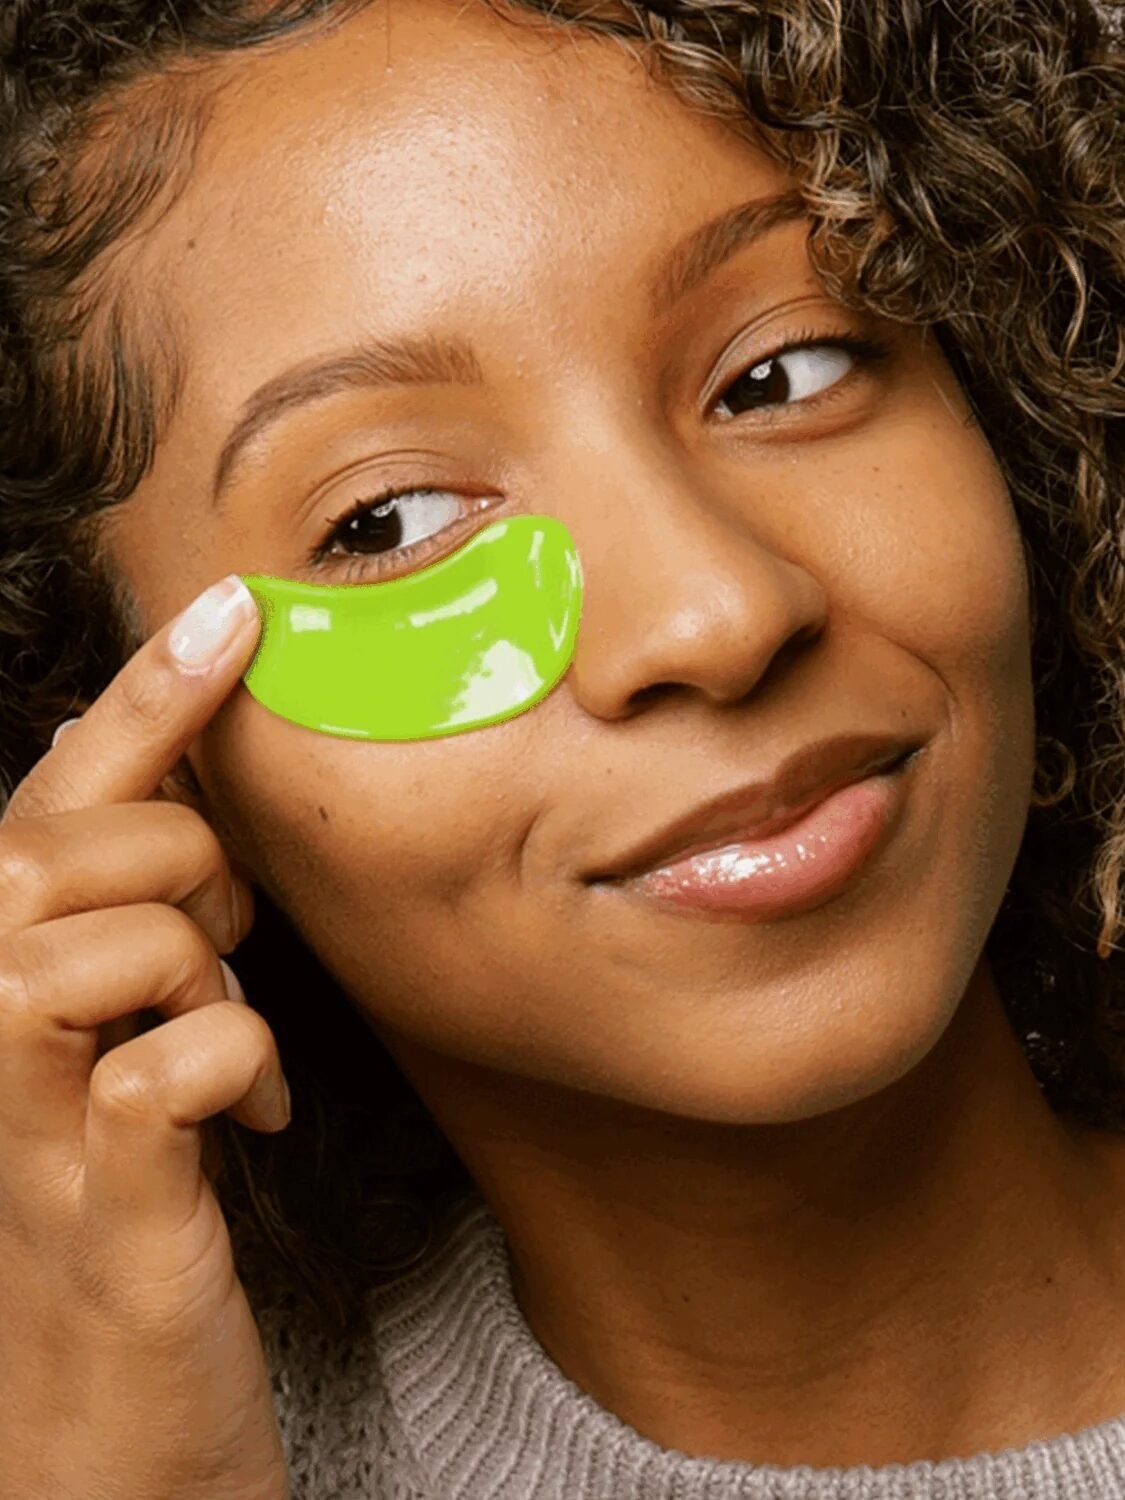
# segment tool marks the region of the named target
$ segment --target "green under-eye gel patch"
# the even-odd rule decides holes
[[[494,724],[522,714],[547,696],[565,674],[573,655],[581,609],[582,585],[580,559],[563,523],[546,516],[518,516],[486,526],[454,553],[415,573],[377,584],[319,585],[254,574],[242,578],[258,604],[263,623],[258,650],[243,680],[249,692],[268,710],[299,725],[330,735],[368,740],[407,741],[442,737]]]

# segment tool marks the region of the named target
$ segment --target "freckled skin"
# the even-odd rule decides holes
[[[227,570],[291,575],[356,497],[389,482],[496,496],[502,511],[557,515],[576,539],[585,578],[584,618],[569,677],[534,711],[483,731],[412,745],[342,742],[283,722],[239,690],[189,753],[210,816],[229,847],[282,907],[408,1072],[503,1218],[528,1319],[565,1373],[649,1437],[686,1451],[780,1463],[898,1462],[1026,1441],[1125,1408],[1125,1391],[1091,1387],[1092,1348],[1121,1344],[1122,1282],[1099,1148],[1045,1110],[980,955],[1012,869],[1027,815],[1033,741],[1028,602],[1018,527],[996,461],[932,335],[880,326],[893,354],[825,405],[723,422],[701,403],[797,331],[866,333],[816,282],[799,223],[779,228],[654,321],[644,300],[647,269],[693,228],[739,202],[789,185],[764,153],[647,81],[638,63],[607,42],[505,23],[479,6],[414,0],[375,6],[333,33],[233,59],[189,189],[141,245],[136,275],[157,270],[187,360],[184,398],[151,474],[107,528],[114,555],[152,629]],[[800,745],[838,729],[914,730],[928,743],[901,832],[847,895],[791,921],[719,926],[630,908],[581,879],[690,805],[769,771]],[[473,340],[486,384],[341,394],[290,417],[256,448],[216,514],[208,495],[215,461],[245,399],[280,370],[364,337],[434,332]]]

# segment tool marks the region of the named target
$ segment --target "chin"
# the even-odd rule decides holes
[[[911,1006],[901,1006],[901,994],[881,987],[865,991],[865,1002],[808,1008],[797,1025],[791,1008],[775,1012],[775,1023],[769,1027],[743,1019],[736,1036],[728,1026],[700,1031],[698,1013],[661,1046],[654,1036],[628,1050],[607,1047],[601,1054],[620,1065],[571,1081],[583,1090],[638,1109],[702,1123],[746,1126],[795,1123],[862,1103],[907,1078],[936,1048],[957,1011],[960,998],[913,992]]]

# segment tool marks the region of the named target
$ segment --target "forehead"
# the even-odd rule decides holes
[[[148,259],[180,316],[196,359],[221,344],[227,378],[244,388],[269,376],[283,350],[287,363],[357,335],[357,318],[378,312],[379,333],[416,332],[440,315],[494,323],[554,296],[562,312],[612,265],[622,287],[635,281],[635,266],[620,263],[622,246],[667,245],[722,207],[783,185],[782,173],[728,127],[694,114],[620,45],[538,19],[504,20],[479,0],[377,1],[333,31],[304,33],[296,45],[225,59],[223,82],[186,190],[153,234]]]

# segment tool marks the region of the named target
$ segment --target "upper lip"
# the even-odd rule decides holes
[[[617,880],[634,878],[668,863],[745,838],[757,839],[783,830],[838,790],[888,768],[923,743],[918,738],[892,734],[850,733],[810,743],[785,759],[773,774],[712,798],[666,824],[623,853],[613,866],[591,880]]]

